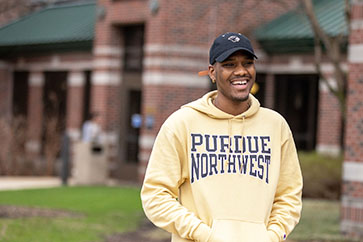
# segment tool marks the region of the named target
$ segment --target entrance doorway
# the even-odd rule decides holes
[[[307,75],[276,75],[275,78],[275,91],[274,89],[275,110],[284,116],[288,123],[293,133],[297,149],[304,150],[311,150],[315,149],[316,141],[317,112],[318,104],[318,96],[319,92],[318,87],[318,75]]]
[[[136,25],[120,26],[120,33],[123,39],[122,43],[124,47],[123,63],[122,84],[120,89],[121,103],[120,144],[119,151],[120,163],[117,176],[122,179],[138,181],[139,150],[139,140],[140,132],[143,122],[141,115],[142,80],[143,64],[144,34],[144,24],[140,24]]]

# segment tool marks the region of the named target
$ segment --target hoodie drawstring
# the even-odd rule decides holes
[[[227,162],[226,160],[224,167],[225,165],[224,169],[227,170],[228,166],[230,161],[229,160],[231,142],[232,128],[232,119],[228,119],[228,141],[227,156]]]
[[[228,119],[228,144],[227,155],[227,159],[228,159],[224,166],[225,166],[225,171],[226,169],[227,171],[230,160],[230,149],[231,145],[232,131],[232,119]],[[241,136],[242,137],[241,140],[242,144],[241,153],[241,159],[243,159],[243,145],[244,129],[245,115],[243,115],[242,118]],[[243,163],[241,163],[240,170],[241,174],[242,173]]]
[[[241,153],[241,161],[243,161],[243,146],[244,138],[243,140],[244,136],[244,129],[245,115],[242,116],[242,121],[241,134],[242,138],[241,139],[242,144]],[[241,162],[240,169],[240,173],[242,173],[243,166],[243,162]]]

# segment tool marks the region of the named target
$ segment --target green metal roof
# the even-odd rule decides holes
[[[309,52],[313,51],[314,43],[314,35],[308,19],[301,5],[299,7],[258,28],[255,32],[255,37],[267,53],[278,53],[301,52]],[[319,22],[319,23],[328,35],[333,36],[343,35],[344,37],[348,37],[348,31],[344,8],[345,8],[343,0],[316,0],[313,1],[315,13]]]
[[[84,47],[91,48],[94,35],[94,31],[96,4],[93,1],[92,3],[76,4],[71,5],[55,6],[41,10],[0,28],[0,53],[4,53],[20,51],[35,51],[58,48],[73,48]]]

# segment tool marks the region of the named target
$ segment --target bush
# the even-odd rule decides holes
[[[315,152],[299,152],[299,157],[304,180],[303,197],[306,198],[338,199],[340,198],[341,189],[342,173],[342,156],[334,157],[326,155],[319,154]]]

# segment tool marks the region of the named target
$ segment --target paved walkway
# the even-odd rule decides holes
[[[0,190],[14,190],[25,189],[38,188],[42,188],[57,187],[62,185],[61,179],[58,177],[30,177],[26,176],[18,177],[13,176],[15,177],[0,176]]]

